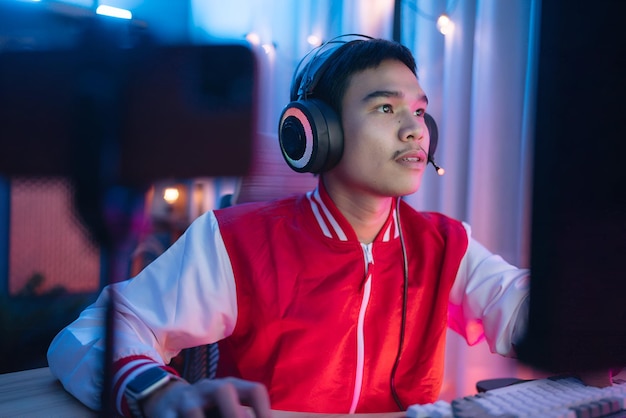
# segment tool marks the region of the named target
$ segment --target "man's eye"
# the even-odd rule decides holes
[[[393,109],[391,105],[387,104],[386,104],[378,107],[379,111],[383,112],[384,113],[393,113]]]
[[[425,115],[425,109],[419,109],[415,110],[414,114],[415,116],[419,116],[420,117]]]

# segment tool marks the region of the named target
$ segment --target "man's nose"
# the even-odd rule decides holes
[[[401,121],[402,125],[399,134],[401,140],[404,141],[422,140],[424,137],[426,129],[425,125],[418,118],[412,114],[410,114],[403,117]]]

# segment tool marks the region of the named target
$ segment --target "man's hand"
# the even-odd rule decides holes
[[[621,369],[615,370],[590,371],[577,373],[577,375],[585,384],[589,386],[593,386],[601,388],[611,386],[613,382],[613,377],[619,373]]]
[[[257,383],[235,378],[225,378],[223,379],[204,379],[192,384],[179,380],[174,380],[156,392],[143,403],[143,410],[145,415],[151,417],[192,417],[205,418],[205,412],[217,409],[222,417],[237,418],[251,418],[248,408],[253,410],[255,418],[270,418],[271,414],[269,396],[264,385]],[[245,409],[244,405],[250,407]]]

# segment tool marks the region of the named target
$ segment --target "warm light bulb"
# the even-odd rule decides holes
[[[163,199],[169,204],[174,204],[178,199],[180,194],[178,189],[174,187],[170,187],[165,189],[163,195]]]
[[[261,44],[261,40],[259,35],[258,34],[254,32],[251,32],[246,35],[246,37],[247,41],[254,45],[259,45]]]
[[[454,23],[447,14],[442,14],[437,20],[437,27],[440,32],[444,35],[451,34],[454,28]]]
[[[274,46],[271,44],[263,44],[262,47],[263,51],[264,49],[265,54],[269,54],[268,55],[274,50]]]
[[[307,37],[307,41],[311,46],[316,47],[320,46],[322,43],[322,39],[319,37],[315,35],[310,35]]]

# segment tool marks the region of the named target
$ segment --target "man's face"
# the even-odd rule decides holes
[[[380,66],[354,74],[350,79],[342,104],[342,122],[344,134],[344,150],[340,163],[326,174],[327,181],[332,181],[334,186],[343,188],[346,193],[364,193],[381,197],[406,195],[414,192],[419,188],[424,171],[427,165],[427,156],[429,145],[429,136],[424,120],[427,104],[427,99],[414,74],[400,61],[388,60],[382,62]]]

